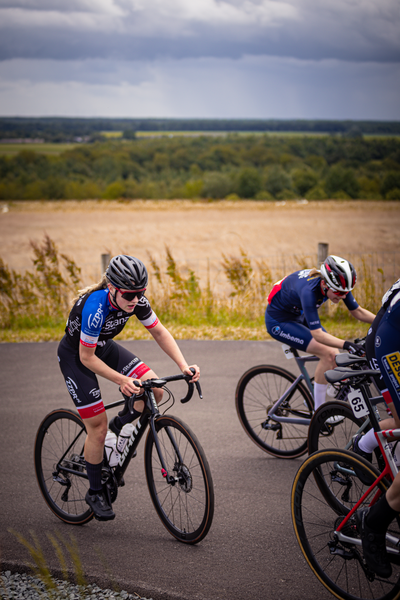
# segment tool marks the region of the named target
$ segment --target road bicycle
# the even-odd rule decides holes
[[[364,559],[361,539],[356,526],[355,513],[358,509],[375,504],[390,485],[398,471],[389,442],[393,439],[400,439],[400,429],[381,431],[365,387],[368,377],[379,372],[366,369],[358,397],[354,397],[352,404],[355,414],[369,414],[385,464],[382,472],[359,455],[344,449],[328,449],[320,450],[308,457],[298,470],[293,483],[291,498],[291,512],[295,534],[302,552],[308,564],[321,583],[337,598],[345,600],[395,600],[400,598],[400,519],[396,519],[391,523],[386,536],[387,552],[393,568],[392,576],[386,579],[378,576],[368,567]],[[328,381],[338,381],[345,377],[351,378],[360,385],[360,375],[349,370],[335,369],[324,374]]]
[[[272,365],[261,365],[253,367],[244,373],[237,384],[235,399],[236,410],[240,421],[249,438],[263,451],[276,457],[290,459],[304,455],[307,451],[308,445],[308,430],[314,410],[313,387],[313,379],[306,368],[306,364],[318,361],[318,357],[310,355],[300,356],[296,349],[281,345],[287,358],[294,358],[300,372],[297,377],[292,373],[283,368]],[[346,383],[333,390],[337,399],[345,399],[350,390],[350,386]],[[341,354],[343,364],[350,364],[357,360],[365,360],[345,354]]]
[[[178,540],[187,544],[196,544],[206,536],[212,524],[214,509],[214,493],[212,475],[204,452],[199,442],[188,426],[180,418],[164,414],[174,405],[175,399],[171,391],[166,387],[167,383],[182,380],[186,381],[189,390],[181,402],[186,403],[192,398],[194,387],[189,375],[181,374],[140,382],[144,393],[145,408],[138,420],[116,466],[111,467],[104,451],[102,482],[111,502],[115,502],[120,487],[124,485],[124,476],[131,460],[136,454],[139,444],[148,428],[144,451],[145,470],[149,493],[157,513],[167,530]],[[48,414],[40,424],[36,437],[34,455],[36,475],[40,489],[46,502],[55,515],[63,521],[70,524],[81,525],[91,520],[95,515],[85,502],[85,495],[88,488],[84,450],[86,431],[84,423],[76,411],[60,408]],[[161,415],[151,388],[163,388],[168,396],[162,404],[167,406]],[[129,411],[133,414],[133,404],[137,397],[125,398],[105,405],[107,411],[127,403]],[[197,391],[202,399],[200,384],[196,382]]]

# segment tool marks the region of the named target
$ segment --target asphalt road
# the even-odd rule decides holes
[[[35,479],[33,456],[35,435],[41,421],[51,409],[73,406],[64,384],[56,358],[57,343],[0,344],[0,398],[1,420],[0,453],[1,486],[0,493],[0,557],[2,568],[17,569],[31,561],[29,552],[19,540],[16,533],[33,543],[35,537],[43,551],[46,563],[56,574],[60,569],[60,562],[48,536],[59,535],[65,556],[70,557],[66,546],[75,540],[87,580],[103,587],[112,587],[115,582],[123,589],[157,600],[231,600],[268,599],[303,600],[332,598],[306,565],[295,538],[290,516],[290,495],[293,479],[302,459],[284,460],[271,457],[259,450],[243,431],[236,415],[234,397],[236,384],[243,371],[254,365],[264,363],[280,364],[289,369],[295,366],[284,357],[280,345],[274,342],[182,341],[180,345],[189,363],[199,363],[202,373],[203,401],[194,395],[190,403],[182,405],[178,402],[169,413],[182,417],[198,437],[208,458],[214,480],[216,504],[213,524],[207,537],[197,546],[187,546],[175,540],[165,529],[154,510],[147,488],[143,465],[143,443],[125,475],[126,484],[120,491],[114,506],[116,520],[102,524],[94,520],[82,527],[68,526],[57,519],[44,502]],[[123,342],[151,366],[161,376],[177,373],[176,367],[152,341]],[[119,395],[114,385],[102,379],[101,385],[104,399],[111,402]],[[68,557],[69,569],[74,570]]]

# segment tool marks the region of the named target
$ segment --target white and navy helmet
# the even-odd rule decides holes
[[[325,260],[320,269],[322,276],[329,288],[335,291],[342,292],[350,292],[355,286],[357,278],[356,271],[353,265],[345,259],[334,255],[330,255]]]
[[[147,270],[143,263],[137,258],[125,255],[119,255],[112,258],[105,273],[107,278],[114,287],[125,290],[142,290],[147,287],[148,279],[148,275]]]

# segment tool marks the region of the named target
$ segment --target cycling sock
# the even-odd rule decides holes
[[[371,529],[377,533],[381,533],[385,532],[392,521],[399,513],[390,507],[387,501],[385,494],[379,501],[370,508],[370,510],[365,519],[366,523]]]
[[[358,442],[358,447],[364,452],[368,453],[372,453],[374,450],[378,445],[378,443],[375,437],[373,428],[372,430],[371,428],[365,435],[361,436]]]
[[[321,384],[314,382],[314,406],[316,411],[325,401],[326,399],[326,394],[328,386],[328,384]]]
[[[101,480],[103,461],[98,464],[92,464],[85,460],[86,464],[87,473],[90,487],[90,493],[94,493],[98,492],[102,490],[102,485]]]

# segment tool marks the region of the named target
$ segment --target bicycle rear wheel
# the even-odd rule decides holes
[[[379,578],[367,568],[363,558],[361,542],[353,516],[341,531],[347,536],[347,541],[339,541],[335,531],[345,516],[369,488],[361,482],[356,473],[362,473],[363,478],[368,477],[374,480],[379,473],[368,462],[350,452],[341,450],[323,450],[308,457],[298,470],[292,487],[291,504],[292,520],[298,543],[311,569],[323,585],[336,597],[345,600],[395,600],[400,598],[400,564],[395,564],[399,559],[393,556],[393,575],[388,579]],[[331,473],[331,499],[334,495],[338,499],[334,508],[331,501],[327,502],[318,485],[316,474],[321,470]],[[396,540],[400,540],[400,531],[397,521],[393,521],[389,529]],[[377,488],[371,493],[360,506],[368,506]],[[378,486],[382,494],[387,488],[388,482],[383,481]],[[393,549],[395,544],[390,544]]]
[[[307,452],[308,423],[301,424],[279,423],[268,417],[268,412],[274,404],[294,382],[297,378],[287,370],[271,365],[260,365],[250,369],[242,376],[237,385],[235,397],[236,410],[240,421],[244,429],[252,441],[264,451],[276,457],[289,459],[301,456]],[[310,393],[300,381],[279,408],[275,415],[282,417],[292,417],[300,419],[311,419],[313,407],[313,399]]]
[[[196,437],[191,431],[189,427],[176,417],[168,416],[159,416],[155,422],[157,437],[168,474],[174,478],[173,483],[168,483],[157,450],[153,434],[151,428],[147,436],[145,450],[145,469],[149,492],[155,508],[162,522],[168,531],[179,541],[189,544],[199,543],[207,534],[212,524],[214,509],[214,493],[211,472],[204,452]]]
[[[88,481],[86,475],[86,466],[83,454],[86,432],[83,422],[75,411],[64,409],[51,411],[40,424],[36,437],[34,453],[35,472],[40,489],[46,502],[55,515],[63,521],[70,524],[81,525],[91,520],[94,516],[92,511],[85,502],[85,497],[88,487]]]

